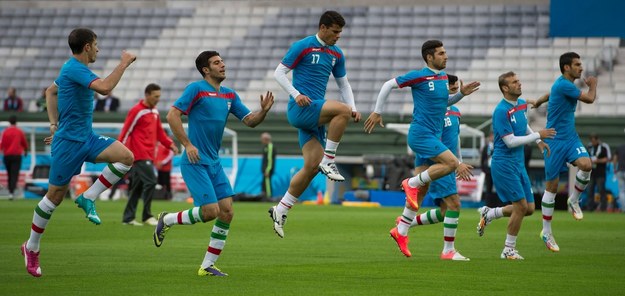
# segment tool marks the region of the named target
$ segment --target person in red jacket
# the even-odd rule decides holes
[[[145,98],[130,109],[119,137],[120,141],[133,152],[135,161],[131,170],[129,197],[127,204],[125,208],[122,221],[124,224],[140,226],[142,223],[135,221],[136,210],[139,198],[143,199],[144,205],[142,217],[142,221],[150,225],[156,225],[157,221],[151,214],[151,203],[157,181],[153,162],[156,154],[156,146],[158,142],[176,152],[179,152],[174,142],[164,132],[158,111],[155,107],[160,100],[161,92],[160,86],[152,83],[145,88]]]
[[[155,165],[158,172],[157,181],[158,184],[161,185],[166,195],[165,196],[166,199],[172,199],[171,184],[171,173],[173,158],[175,154],[172,150],[162,144],[159,144],[157,150]]]
[[[17,120],[16,116],[13,115],[9,117],[10,126],[3,131],[0,141],[0,150],[4,155],[3,159],[8,175],[8,185],[11,201],[14,197],[14,192],[17,186],[22,159],[22,155],[27,153],[28,147],[24,132],[16,126]]]

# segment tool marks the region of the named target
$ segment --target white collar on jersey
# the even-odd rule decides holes
[[[504,98],[502,99],[514,106],[517,106],[519,101],[518,100],[518,99],[515,101],[508,100]]]
[[[425,66],[436,74],[438,74],[436,75],[440,74],[441,70],[436,70],[431,68],[427,66]]]
[[[315,36],[319,43],[323,46],[327,46],[327,45],[318,35],[317,33]]]

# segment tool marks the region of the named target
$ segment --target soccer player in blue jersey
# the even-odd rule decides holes
[[[454,106],[448,106],[445,114],[442,135],[442,142],[461,162],[458,167],[457,172],[453,172],[437,180],[432,182],[429,186],[428,194],[432,197],[435,203],[441,209],[432,209],[415,217],[410,226],[429,225],[443,222],[444,228],[444,247],[440,257],[443,260],[468,261],[470,259],[462,255],[455,249],[455,240],[460,208],[461,206],[460,199],[457,193],[456,176],[464,180],[470,180],[472,166],[462,163],[459,138],[460,130],[460,120],[461,114],[459,109]],[[455,95],[459,89],[459,84],[458,77],[454,75],[448,74],[449,88],[449,92],[450,96]],[[418,167],[428,162],[428,159],[423,159],[417,155],[415,159],[415,167]],[[400,223],[402,216],[396,217],[396,224]]]
[[[520,98],[522,92],[521,83],[514,72],[507,72],[499,76],[499,88],[504,96],[493,112],[492,120],[494,135],[494,149],[491,162],[491,171],[494,184],[497,189],[497,194],[502,202],[511,204],[493,209],[485,207],[480,208],[481,217],[478,227],[478,233],[481,237],[484,232],[484,227],[493,220],[504,216],[510,217],[508,225],[505,246],[500,256],[502,259],[519,260],[525,259],[518,252],[516,248],[516,241],[524,216],[532,214],[535,208],[534,199],[530,181],[525,167],[524,156],[524,145],[537,141],[540,150],[549,155],[549,146],[540,139],[553,138],[557,133],[552,127],[534,133],[527,123],[527,105],[525,100]]]
[[[382,87],[378,96],[375,109],[365,122],[365,132],[371,133],[377,124],[384,128],[381,114],[383,110],[383,105],[392,89],[400,87],[411,87],[414,105],[413,116],[408,135],[408,143],[411,149],[421,158],[428,159],[426,163],[416,168],[416,176],[402,181],[402,186],[406,194],[406,203],[400,223],[390,231],[391,236],[397,243],[402,253],[408,257],[412,256],[408,247],[408,230],[428,189],[428,184],[432,181],[454,172],[458,167],[459,161],[440,140],[447,106],[459,101],[462,97],[470,94],[479,88],[479,82],[472,82],[466,85],[461,85],[460,93],[450,98],[448,91],[448,77],[443,70],[446,66],[447,54],[440,40],[429,40],[422,45],[422,56],[427,66],[420,70],[414,70],[386,82]]]
[[[298,129],[300,145],[305,164],[291,179],[288,190],[277,205],[269,209],[270,217],[273,221],[273,229],[279,237],[284,238],[284,227],[288,212],[319,171],[334,181],[344,181],[344,177],[339,172],[334,161],[337,148],[350,117],[357,123],[362,116],[356,109],[351,87],[347,79],[345,65],[345,56],[342,51],[336,44],[345,25],[345,19],[336,11],[325,11],[320,18],[317,35],[309,36],[292,44],[282,61],[275,71],[275,77],[280,86],[291,96],[288,105],[287,117],[290,124]],[[345,103],[325,99],[325,93],[330,74],[335,77],[342,98]],[[293,70],[293,84],[289,81],[286,74]],[[326,123],[328,127],[326,140]]]
[[[50,123],[50,136],[45,139],[45,144],[51,144],[51,166],[49,176],[49,189],[35,209],[31,229],[30,238],[20,247],[25,259],[27,271],[36,278],[42,275],[38,260],[40,239],[54,210],[60,205],[67,193],[71,178],[80,173],[83,162],[105,162],[109,163],[95,183],[76,199],[75,203],[83,209],[89,221],[97,225],[102,223],[95,209],[95,199],[105,190],[118,182],[130,168],[134,160],[132,152],[120,142],[108,137],[96,135],[92,129],[93,99],[94,91],[104,95],[110,93],[120,80],[124,72],[136,59],[135,55],[126,51],[122,52],[119,64],[106,78],[101,79],[88,68],[89,64],[95,62],[99,51],[96,33],[89,29],[79,28],[69,33],[68,42],[73,55],[62,67],[56,80],[46,91],[47,110]]]
[[[153,235],[154,242],[157,247],[161,246],[168,230],[174,225],[190,225],[199,222],[205,223],[217,219],[212,229],[209,245],[202,263],[198,271],[198,276],[227,276],[214,265],[223,250],[233,217],[232,199],[233,191],[230,183],[223,169],[218,153],[220,149],[224,130],[230,112],[249,127],[254,127],[262,122],[273,104],[273,93],[267,92],[265,96],[260,96],[260,111],[252,112],[243,104],[238,94],[232,89],[220,85],[226,78],[226,68],[224,62],[217,51],[203,51],[196,59],[196,67],[204,79],[189,84],[170,110],[167,117],[172,132],[185,148],[181,161],[181,172],[193,199],[195,207],[175,213],[161,212],[158,217],[158,222]],[[183,113],[189,119],[188,134],[184,130],[181,119]]]
[[[550,146],[553,153],[549,156],[545,156],[545,167],[546,189],[543,195],[542,200],[543,228],[541,232],[541,237],[549,250],[560,251],[552,235],[551,222],[554,210],[555,198],[557,193],[560,173],[568,170],[566,163],[574,164],[579,170],[576,175],[574,189],[566,201],[572,212],[574,219],[579,220],[583,219],[583,214],[579,204],[579,196],[585,189],[589,181],[592,168],[592,163],[585,147],[580,140],[575,128],[575,119],[574,115],[578,101],[589,104],[593,103],[596,98],[597,78],[592,76],[583,80],[589,88],[588,92],[583,92],[572,82],[581,77],[583,69],[580,57],[577,53],[567,52],[560,56],[559,64],[562,75],[554,82],[549,95],[536,101],[533,107],[537,107],[548,100],[547,128],[555,128],[558,132],[556,137],[546,141]]]

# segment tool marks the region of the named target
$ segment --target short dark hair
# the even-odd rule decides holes
[[[594,133],[592,133],[589,135],[590,139],[600,140],[599,139],[599,138],[598,134],[593,132]]]
[[[506,80],[508,78],[516,75],[517,74],[512,71],[510,71],[500,75],[498,79],[498,83],[500,91],[503,93],[503,89],[502,88],[503,86],[507,86],[508,84]]]
[[[203,78],[204,78],[205,75],[201,68],[208,67],[209,67],[209,63],[208,60],[214,56],[220,56],[220,54],[216,51],[204,51],[198,55],[195,62],[197,70],[199,71]]]
[[[432,55],[433,57],[436,51],[436,48],[444,46],[442,42],[438,40],[429,40],[425,42],[424,42],[422,46],[422,56],[425,62],[427,63],[427,55]]]
[[[571,66],[573,61],[573,59],[580,59],[580,57],[577,53],[573,52],[566,52],[560,56],[559,64],[561,72],[562,73],[564,73],[564,66],[567,65]]]
[[[151,83],[146,86],[144,94],[150,94],[154,91],[162,90],[161,89],[161,88],[158,84],[152,83]]]
[[[71,50],[73,54],[78,54],[82,53],[85,45],[91,43],[97,39],[97,35],[90,29],[86,28],[76,28],[69,34],[68,39],[68,43]]]
[[[458,80],[458,76],[451,74],[447,74],[448,78],[448,81],[449,85],[455,84]]]
[[[8,120],[11,125],[15,125],[17,123],[17,119],[16,115],[11,115]]]
[[[325,11],[321,16],[319,22],[319,26],[320,28],[322,24],[323,25],[327,27],[331,27],[333,25],[337,25],[342,28],[346,24],[345,20],[341,14],[335,11]]]

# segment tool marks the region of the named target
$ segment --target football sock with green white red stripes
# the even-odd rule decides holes
[[[95,200],[102,192],[109,188],[120,180],[129,171],[131,167],[127,166],[122,163],[117,162],[115,163],[110,163],[103,169],[102,173],[94,183],[83,194],[84,197],[91,200]]]
[[[286,215],[288,212],[297,201],[297,198],[291,194],[287,191],[283,197],[279,202],[276,208],[277,211],[279,215]]]
[[[405,207],[399,222],[397,226],[398,233],[403,236],[407,236],[409,228],[416,216],[416,212],[406,207]]]
[[[230,224],[223,221],[217,219],[213,227],[209,244],[208,248],[201,266],[203,268],[209,267],[215,263],[219,257],[225,245],[230,226]]]
[[[26,248],[31,251],[38,252],[39,248],[40,240],[52,214],[56,207],[45,195],[42,200],[38,204],[35,208],[31,227],[31,231],[29,239],[27,242]]]
[[[444,219],[443,223],[444,227],[444,247],[443,252],[447,252],[455,249],[454,245],[457,229],[459,217],[459,211],[446,210]]]
[[[426,170],[409,179],[408,182],[409,186],[413,187],[422,187],[431,182],[432,181],[427,170]]]
[[[422,225],[426,225],[435,224],[440,222],[444,219],[443,218],[439,208],[435,209],[432,209],[426,212],[416,216],[416,219],[413,220],[410,226],[411,227]]]
[[[545,191],[543,195],[541,205],[541,209],[543,221],[543,233],[547,234],[552,232],[551,226],[551,222],[554,211],[555,199],[556,193],[552,193],[547,191]]]
[[[170,213],[166,214],[163,218],[165,225],[169,226],[177,224],[180,225],[190,225],[194,224],[198,222],[204,222],[202,218],[201,211],[201,207],[195,207],[190,209],[182,211],[175,213]]]
[[[335,157],[337,148],[338,148],[339,142],[335,142],[328,139],[326,141],[326,145],[324,151],[324,156],[322,160],[322,164],[326,164],[329,163],[334,162]]]
[[[576,175],[576,176],[574,184],[574,190],[570,193],[570,198],[572,202],[579,202],[579,197],[581,194],[585,189],[589,181],[590,177],[591,171],[585,171],[579,170]]]

